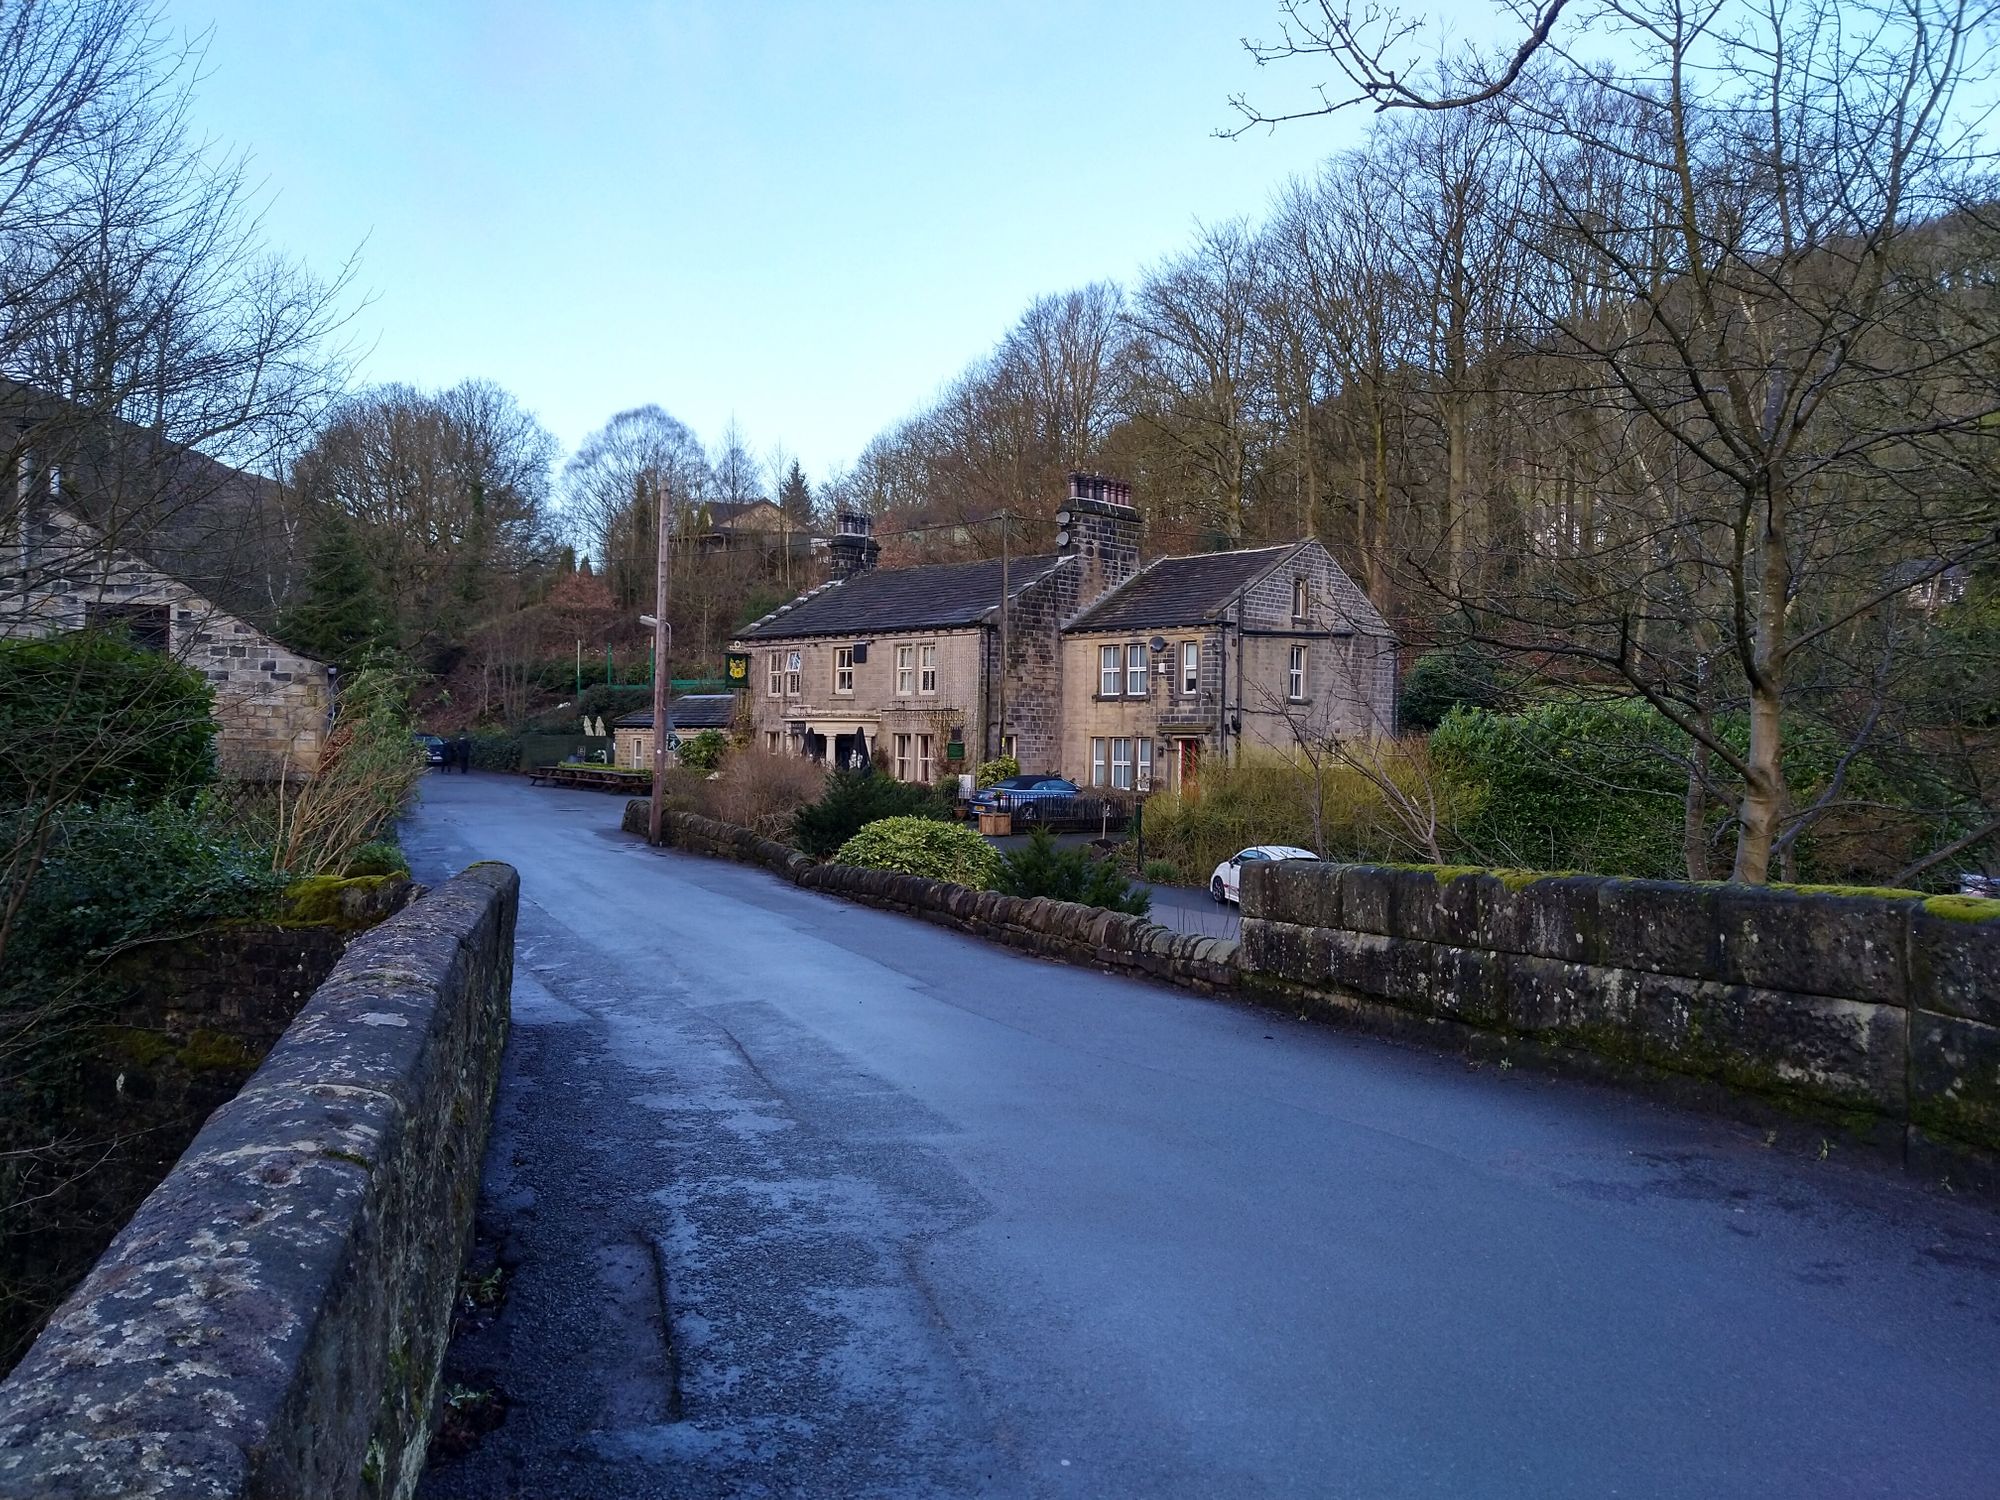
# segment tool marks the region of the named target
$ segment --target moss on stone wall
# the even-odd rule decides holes
[[[402,906],[411,888],[406,876],[395,874],[348,877],[326,875],[306,877],[285,888],[276,921],[283,926],[328,926],[347,933],[370,928]]]
[[[2000,919],[2000,899],[1958,895],[1937,895],[1924,899],[1924,909],[1928,914],[1942,919],[1971,922],[1982,922]]]

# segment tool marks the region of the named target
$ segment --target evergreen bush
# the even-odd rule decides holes
[[[943,819],[949,814],[931,787],[898,781],[874,771],[838,770],[829,775],[819,800],[799,809],[792,818],[792,841],[804,852],[820,858],[830,856],[871,822],[892,817]]]
[[[1506,706],[1507,699],[1493,655],[1473,646],[1460,646],[1449,649],[1429,652],[1418,658],[1403,680],[1399,701],[1399,721],[1402,732],[1428,732],[1438,727],[1454,707],[1496,710]]]
[[[37,639],[0,642],[0,805],[17,806],[49,798],[81,803],[119,801],[143,807],[163,800],[186,801],[216,778],[212,689],[201,674],[159,653],[137,649],[117,633],[90,631]]]
[[[1026,847],[1003,856],[994,888],[1019,897],[1047,897],[1142,916],[1150,912],[1150,892],[1132,885],[1113,861],[1092,859],[1083,848],[1059,846],[1045,828],[1035,828]]]
[[[977,768],[975,781],[977,789],[984,789],[1006,779],[1019,775],[1020,771],[1018,760],[1012,756],[1003,755],[983,762]]]
[[[866,868],[892,870],[983,889],[993,888],[1002,866],[1001,856],[982,836],[963,825],[922,816],[894,816],[870,822],[838,848],[836,862]]]
[[[721,764],[729,748],[729,738],[719,730],[711,728],[703,730],[689,739],[684,740],[678,753],[680,764],[690,770],[706,773],[716,770]]]

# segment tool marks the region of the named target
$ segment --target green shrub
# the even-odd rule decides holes
[[[681,765],[691,770],[703,773],[714,771],[720,766],[729,748],[729,738],[719,730],[710,727],[682,742],[678,754]]]
[[[1176,885],[1182,883],[1182,874],[1178,866],[1167,860],[1161,859],[1146,860],[1143,871],[1144,880],[1156,884]]]
[[[839,770],[829,774],[819,800],[799,809],[792,817],[792,840],[802,851],[820,858],[830,856],[869,823],[893,817],[944,818],[948,813],[930,787],[895,780],[874,771]]]
[[[71,807],[50,814],[50,840],[39,867],[28,880],[6,952],[9,985],[36,975],[70,982],[91,957],[141,938],[255,914],[269,907],[287,880],[272,870],[269,850],[237,835],[207,796],[185,807],[169,802],[148,807],[125,802]],[[2,833],[11,842],[35,810],[15,812]]]
[[[977,768],[975,781],[977,789],[983,789],[1020,774],[1020,768],[1017,758],[1004,755],[982,762]]]
[[[997,851],[978,833],[962,825],[921,816],[894,816],[871,822],[839,847],[835,861],[864,868],[893,870],[982,889],[992,888],[1003,863]]]
[[[1418,658],[1403,680],[1399,701],[1399,722],[1403,732],[1428,732],[1436,728],[1454,707],[1496,710],[1507,706],[1507,697],[1493,656],[1473,646],[1460,646],[1449,649],[1429,652]]]
[[[1045,828],[1035,828],[1026,847],[1005,855],[993,887],[1016,897],[1047,897],[1143,916],[1150,911],[1150,892],[1130,885],[1114,861],[1093,859],[1083,848],[1058,846]]]
[[[1673,760],[1686,754],[1684,738],[1641,700],[1546,703],[1510,715],[1454,708],[1430,738],[1433,757],[1443,771],[1479,788],[1478,806],[1464,824],[1463,835],[1481,863],[1659,878],[1684,878],[1683,824],[1686,772]]]
[[[517,735],[483,730],[470,736],[472,766],[485,771],[513,772],[519,770],[522,751],[522,739]]]
[[[349,857],[342,871],[344,878],[376,876],[409,875],[410,871],[407,857],[396,843],[384,840],[377,840],[360,845]]]
[[[75,802],[120,801],[144,805],[167,799],[184,801],[215,779],[213,691],[201,674],[160,654],[137,649],[119,634],[90,631],[39,639],[0,642],[0,805],[19,806],[42,799]]]

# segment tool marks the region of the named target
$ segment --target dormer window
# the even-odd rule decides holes
[[[1308,580],[1303,577],[1298,577],[1293,580],[1292,593],[1292,618],[1294,622],[1303,623],[1309,619]]]

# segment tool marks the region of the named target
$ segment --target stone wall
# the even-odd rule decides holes
[[[243,1090],[216,1112],[0,1390],[0,1496],[7,1500],[81,1500],[85,1497],[343,1497],[412,1494],[422,1463],[507,1023],[518,879],[508,866],[479,864],[353,942]]]
[[[817,863],[793,847],[759,837],[750,830],[692,814],[667,812],[662,823],[665,843],[690,852],[755,863],[797,884],[884,909],[900,911],[1052,958],[1089,963],[1209,989],[1233,988],[1237,978],[1235,942],[1178,933],[1142,918],[1048,898],[1020,898],[896,872]],[[625,831],[646,836],[648,803],[634,798],[622,818]]]
[[[2000,1150],[2000,901],[1434,869],[1299,864],[1246,868],[1241,960],[1252,986],[1367,1020],[1399,1016],[1426,1028],[1591,1055],[1608,1064],[1713,1081],[1733,1090],[1843,1115],[1865,1131],[1872,1121],[1904,1133],[1908,1146]]]

